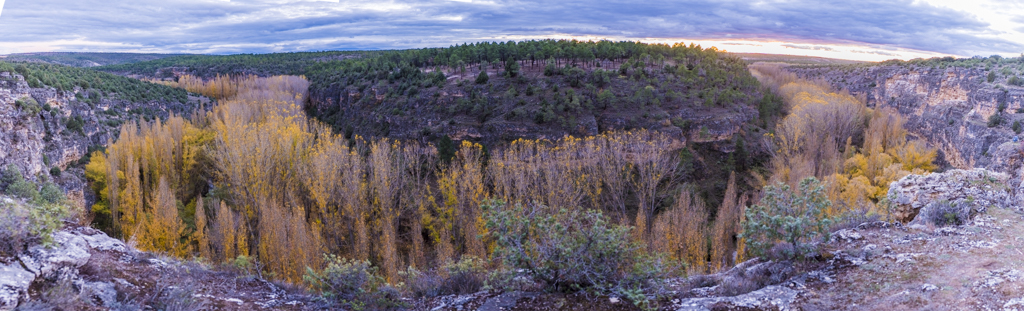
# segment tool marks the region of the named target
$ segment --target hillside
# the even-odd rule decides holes
[[[0,60],[10,62],[21,62],[44,63],[77,67],[92,67],[123,64],[155,60],[162,58],[175,56],[178,54],[151,54],[129,53],[88,53],[66,52],[44,52],[42,53],[28,53],[12,54],[0,56]]]
[[[205,78],[212,78],[218,75],[232,76],[250,74],[261,76],[286,75],[303,75],[309,67],[321,62],[354,58],[380,53],[375,51],[325,51],[323,52],[305,52],[261,54],[213,55],[185,55],[173,56],[150,61],[116,64],[92,68],[96,70],[134,77],[162,79],[172,79],[182,75],[190,75]]]

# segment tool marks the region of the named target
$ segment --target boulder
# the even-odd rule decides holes
[[[53,272],[62,267],[72,267],[76,268],[86,264],[91,257],[89,243],[80,235],[65,231],[59,231],[52,234],[53,242],[49,247],[41,245],[37,245],[30,247],[28,251],[19,256],[20,260],[28,270],[37,276],[42,276],[49,275]]]
[[[27,291],[35,276],[34,274],[22,268],[18,262],[14,261],[13,263],[7,264],[0,264],[0,310],[12,310],[23,300],[28,297]]]
[[[969,170],[953,170],[942,173],[935,173],[924,175],[908,175],[890,185],[888,197],[893,206],[892,212],[894,219],[904,223],[913,222],[926,206],[934,202],[959,202],[970,205],[973,213],[984,213],[989,206],[1009,207],[1015,205],[1014,196],[1008,183],[1010,176],[1003,173],[993,172],[985,169],[978,168]]]

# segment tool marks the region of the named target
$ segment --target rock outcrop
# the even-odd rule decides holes
[[[1007,174],[989,171],[981,168],[969,170],[953,170],[942,173],[935,173],[924,175],[909,175],[890,185],[888,197],[893,206],[892,215],[894,219],[906,223],[913,222],[922,222],[917,217],[930,204],[934,202],[947,202],[957,206],[970,206],[972,214],[983,213],[991,206],[1011,207],[1020,204],[1009,182],[1011,177]]]
[[[314,308],[313,297],[300,291],[290,291],[257,278],[228,271],[216,271],[195,262],[183,262],[135,250],[121,241],[92,228],[71,226],[53,234],[53,243],[47,246],[35,245],[13,258],[0,258],[0,310],[13,310],[17,308],[48,310],[56,305],[65,310],[103,309],[140,310],[152,307],[178,306],[183,310],[300,310]]]
[[[36,278],[57,278],[71,270],[76,270],[88,263],[91,257],[90,251],[94,245],[119,245],[122,249],[126,249],[123,243],[98,231],[84,228],[76,231],[61,231],[53,234],[53,242],[49,246],[35,245],[8,264],[0,266],[0,310],[12,310],[21,302],[29,301],[29,288]]]

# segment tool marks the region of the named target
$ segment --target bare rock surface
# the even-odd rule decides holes
[[[34,274],[22,268],[18,262],[4,264],[0,264],[0,310],[12,310],[17,306],[19,301],[26,297],[29,286],[34,278]]]
[[[1007,174],[989,171],[981,168],[969,170],[953,170],[942,173],[936,173],[924,175],[911,174],[892,184],[889,189],[888,196],[894,205],[893,216],[898,220],[905,223],[914,221],[924,208],[931,203],[943,201],[955,204],[964,204],[971,207],[975,213],[984,213],[987,208],[994,206],[1007,207],[1019,205],[1009,183],[1011,177]]]
[[[311,295],[299,289],[266,281],[253,276],[227,270],[222,270],[196,262],[182,262],[174,259],[137,251],[100,231],[85,227],[69,227],[53,234],[53,242],[49,246],[35,245],[6,264],[0,260],[0,310],[12,310],[17,308],[46,309],[54,307],[53,300],[61,301],[61,308],[67,310],[104,310],[108,309],[141,310],[156,306],[178,305],[187,310],[316,310],[323,308]]]

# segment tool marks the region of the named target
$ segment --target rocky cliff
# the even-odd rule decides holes
[[[987,81],[988,72],[983,65],[967,67],[902,64],[901,65],[789,67],[789,70],[806,79],[824,80],[838,89],[844,89],[855,95],[865,98],[868,106],[874,108],[892,108],[907,118],[907,127],[913,135],[924,139],[938,147],[941,153],[940,160],[949,167],[962,169],[980,167],[1001,171],[1009,170],[1014,163],[1008,159],[1015,151],[1013,141],[1016,134],[1010,129],[1013,122],[1024,119],[1024,115],[1015,113],[1024,107],[1024,88],[1011,85],[1001,78],[991,83]],[[998,113],[1003,119],[998,125],[989,126],[989,118]]]
[[[139,119],[165,118],[171,113],[190,113],[193,105],[154,101],[135,102],[121,99],[115,94],[110,94],[105,98],[95,101],[85,100],[98,95],[101,91],[76,87],[72,90],[61,90],[49,86],[31,87],[22,75],[11,72],[0,72],[0,167],[14,165],[26,176],[50,175],[67,193],[69,198],[80,207],[91,205],[90,191],[83,191],[86,186],[81,160],[92,150],[100,149],[109,139],[116,138],[121,124],[130,120]]]

